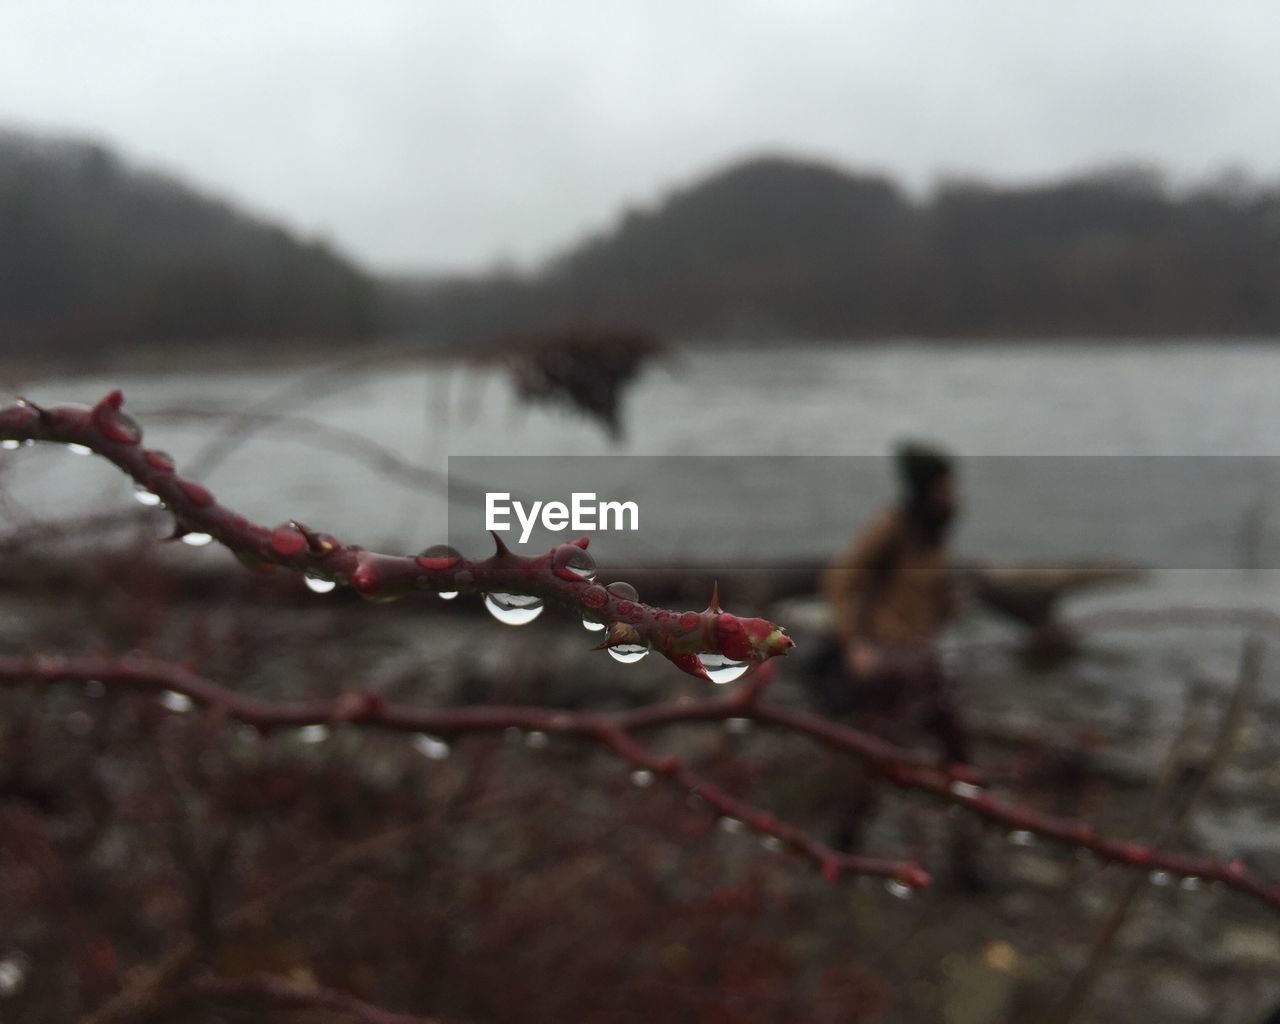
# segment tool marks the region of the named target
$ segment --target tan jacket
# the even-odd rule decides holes
[[[955,608],[955,598],[945,546],[927,540],[909,526],[900,508],[887,509],[823,574],[823,593],[831,609],[835,631],[844,641],[861,638],[892,645],[932,643]]]

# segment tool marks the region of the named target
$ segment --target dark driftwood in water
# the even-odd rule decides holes
[[[1080,590],[1138,580],[1144,572],[1136,567],[1097,565],[1050,568],[1027,568],[966,565],[956,568],[956,578],[961,588],[984,606],[1038,631],[1056,625],[1061,601]],[[621,575],[643,593],[666,600],[697,596],[711,582],[718,581],[723,598],[730,603],[762,608],[782,598],[813,595],[820,590],[823,563],[811,562],[768,567],[718,569],[690,567],[634,569]]]
[[[966,567],[958,570],[958,577],[974,598],[988,607],[1033,629],[1039,630],[1056,624],[1060,600],[1074,592],[1103,585],[1135,581],[1143,575],[1142,569],[1109,565],[1050,568]]]
[[[645,331],[578,328],[533,338],[509,341],[496,353],[486,353],[481,361],[497,360],[505,364],[512,374],[516,392],[523,401],[565,405],[598,422],[616,442],[623,434],[621,407],[623,394],[646,364],[664,350],[657,337]]]

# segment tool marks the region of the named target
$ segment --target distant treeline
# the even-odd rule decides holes
[[[300,241],[279,227],[263,224],[163,176],[135,170],[98,145],[6,132],[0,134],[0,351],[42,354],[82,354],[120,343],[144,341],[309,337],[341,338],[366,335],[379,327],[377,287],[368,276],[320,243]]]
[[[998,336],[1280,333],[1280,189],[1249,184],[1234,176],[1174,194],[1155,172],[1139,168],[1111,170],[1035,187],[1000,187],[979,183],[946,183],[924,202],[911,202],[892,181],[811,163],[769,157],[742,163],[667,198],[653,210],[629,212],[615,228],[574,248],[537,273],[395,286],[389,290],[391,319],[433,337],[468,338],[576,324],[636,325],[674,336]]]
[[[432,345],[470,344],[570,330],[641,330],[678,340],[703,337],[813,337],[1280,334],[1280,189],[1231,178],[1174,192],[1151,170],[1112,170],[1032,187],[945,183],[924,201],[913,201],[886,177],[854,174],[826,165],[773,157],[743,162],[671,195],[651,210],[631,210],[614,226],[529,273],[379,282],[320,243],[304,241],[160,175],[133,169],[98,145],[0,132],[0,351],[76,354],[139,341],[184,343],[209,339],[347,339],[390,334]]]

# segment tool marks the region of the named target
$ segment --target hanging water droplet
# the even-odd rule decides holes
[[[725,731],[732,734],[742,735],[750,732],[752,725],[751,719],[747,718],[736,717],[726,719],[724,725]]]
[[[749,661],[736,661],[716,652],[706,652],[696,655],[704,671],[713,683],[724,684],[738,680],[752,665]]]
[[[546,733],[539,731],[530,731],[525,738],[525,742],[526,746],[532,749],[542,749],[546,747],[549,741]]]
[[[639,596],[635,587],[624,581],[618,581],[608,585],[606,589],[608,593],[618,598],[635,602],[639,601]]]
[[[1185,891],[1197,891],[1203,886],[1200,878],[1193,876],[1187,876],[1182,879],[1180,883],[1180,888]]]
[[[184,713],[189,711],[194,707],[194,703],[187,695],[171,690],[166,690],[161,694],[160,703],[167,709],[176,713]]]
[[[720,830],[728,834],[740,834],[743,830],[745,826],[740,820],[726,816],[718,819],[717,826]]]
[[[162,504],[162,499],[144,486],[140,484],[135,484],[133,497],[135,501],[144,506],[149,507],[156,507]]]
[[[544,607],[543,599],[535,596],[498,593],[486,593],[484,597],[485,606],[493,617],[502,623],[515,626],[527,624],[538,618]]]
[[[0,959],[0,998],[9,998],[18,994],[22,988],[26,980],[28,969],[26,958],[20,955],[14,955]]]
[[[642,660],[649,652],[649,648],[643,645],[635,644],[622,644],[607,648],[609,654],[617,661],[624,664],[631,664]]]
[[[1008,833],[1007,839],[1010,844],[1021,847],[1029,847],[1035,844],[1036,838],[1032,832],[1025,830],[1015,830]]]
[[[604,623],[594,619],[584,617],[582,621],[583,626],[587,631],[594,632],[602,631],[606,628]]]
[[[653,784],[655,777],[653,772],[645,769],[639,769],[634,771],[630,775],[630,780],[633,785],[639,788],[647,788]]]
[[[448,601],[455,599],[458,595],[459,591],[438,591],[438,597],[443,600]]]
[[[84,456],[91,455],[93,452],[92,448],[78,443],[68,443],[67,448],[71,453]]]
[[[194,547],[201,547],[206,546],[213,541],[212,535],[202,532],[189,532],[182,535],[181,540],[184,544]]]
[[[553,571],[562,578],[572,580],[594,580],[597,571],[594,557],[586,550],[574,544],[564,544],[556,548],[553,558]]]
[[[948,786],[951,793],[957,796],[971,799],[975,799],[981,796],[983,792],[980,786],[960,780],[955,780]]]
[[[451,752],[449,744],[443,740],[425,733],[420,733],[413,738],[412,743],[415,749],[428,759],[437,761],[447,759]]]
[[[5,439],[0,442],[0,449],[11,451],[20,449],[23,446],[21,441],[14,439]]]
[[[777,853],[782,851],[784,847],[783,841],[776,836],[770,835],[764,835],[760,841],[762,847],[772,853]]]
[[[300,727],[297,732],[297,738],[302,742],[310,744],[320,743],[327,739],[330,731],[327,725],[321,724],[314,724]]]
[[[1167,887],[1173,879],[1169,873],[1162,870],[1151,871],[1149,877],[1149,881],[1154,885],[1158,887]]]
[[[336,582],[334,581],[310,575],[304,575],[304,581],[307,587],[313,592],[319,594],[327,594],[334,590],[336,586]]]
[[[912,887],[896,879],[888,879],[884,885],[885,891],[895,898],[904,900],[912,898],[914,891]]]

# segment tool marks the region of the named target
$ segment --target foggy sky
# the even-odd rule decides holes
[[[304,232],[320,235],[377,269],[476,269],[503,257],[527,263],[611,223],[626,204],[644,204],[739,156],[782,150],[891,173],[918,190],[942,175],[977,174],[1005,182],[1132,159],[1154,161],[1184,180],[1240,164],[1265,178],[1280,178],[1280,73],[1276,72],[1280,6],[1271,2],[903,0],[762,3],[748,0],[556,0],[493,2],[176,0],[102,3],[98,0],[7,0],[0,8],[0,124],[89,135]]]

